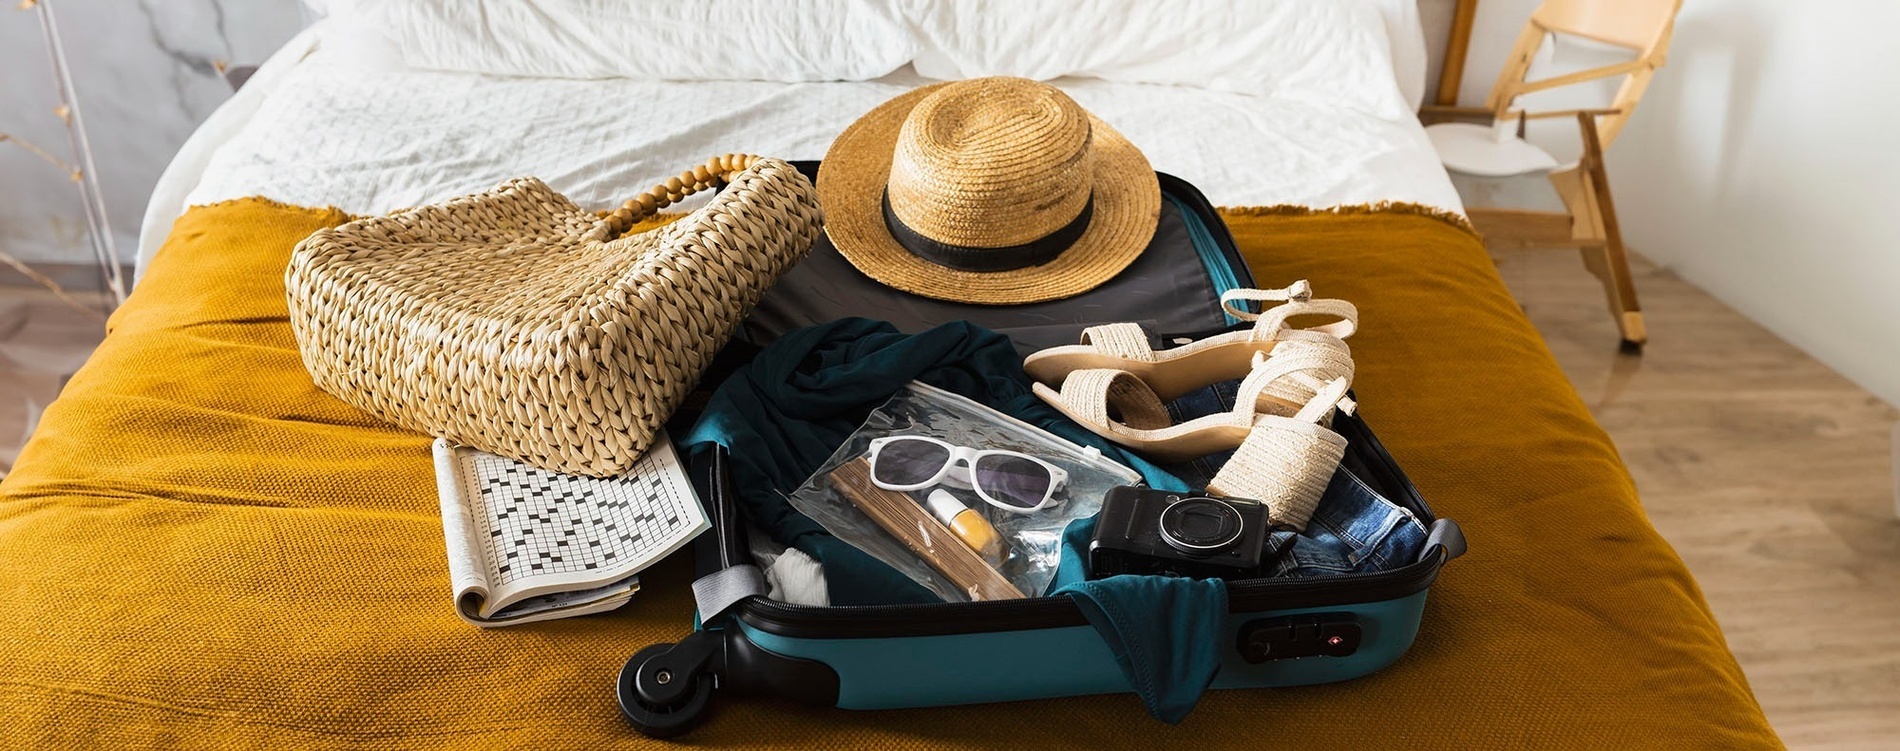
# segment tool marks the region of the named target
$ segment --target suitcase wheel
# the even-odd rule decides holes
[[[673,644],[657,644],[642,649],[633,655],[620,672],[617,684],[617,697],[622,712],[633,727],[646,736],[657,738],[675,737],[694,728],[704,717],[714,685],[714,676],[693,671],[675,670],[664,664],[648,665],[651,661],[673,650]]]

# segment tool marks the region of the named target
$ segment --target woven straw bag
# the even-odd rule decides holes
[[[605,477],[627,472],[770,284],[808,251],[821,230],[821,214],[812,183],[784,161],[728,154],[672,179],[604,217],[583,210],[533,177],[511,180],[487,192],[318,231],[296,246],[286,276],[291,321],[304,362],[318,387],[369,413],[399,425],[559,472]],[[627,235],[628,228],[665,206],[722,181],[729,183],[709,204],[658,230]]]

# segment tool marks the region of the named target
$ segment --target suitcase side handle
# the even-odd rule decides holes
[[[1420,559],[1429,558],[1435,550],[1442,551],[1443,555],[1442,562],[1447,562],[1463,555],[1467,549],[1466,540],[1461,528],[1456,522],[1448,518],[1437,518],[1430,526]]]

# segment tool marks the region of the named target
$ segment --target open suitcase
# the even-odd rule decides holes
[[[747,551],[746,523],[736,502],[723,450],[694,467],[694,481],[714,527],[695,544],[699,628],[680,643],[647,646],[633,655],[618,677],[618,702],[633,727],[652,737],[683,734],[704,718],[715,689],[729,695],[769,695],[848,709],[923,707],[1132,691],[1114,655],[1074,601],[1066,597],[933,604],[812,607],[767,600],[762,577]],[[825,240],[774,289],[742,329],[740,348],[794,328],[848,313],[890,318],[903,330],[966,317],[1011,336],[1023,351],[1074,341],[1082,327],[1110,321],[1139,320],[1166,340],[1198,336],[1233,325],[1217,302],[1225,289],[1255,286],[1226,226],[1197,189],[1164,173],[1159,180],[1166,199],[1156,241],[1128,273],[1082,297],[1038,305],[1028,316],[1018,309],[922,301],[852,277]],[[1340,413],[1332,427],[1349,441],[1342,468],[1415,517],[1429,532],[1416,560],[1385,571],[1315,578],[1243,580],[1228,583],[1229,610],[1223,632],[1231,635],[1212,688],[1259,688],[1324,683],[1361,677],[1390,665],[1408,650],[1420,625],[1427,592],[1442,565],[1465,551],[1458,525],[1434,515],[1362,419]],[[797,293],[815,287],[822,291],[805,299]],[[810,175],[816,162],[798,165]]]

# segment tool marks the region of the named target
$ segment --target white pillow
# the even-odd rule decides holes
[[[1405,102],[1415,111],[1424,104],[1430,58],[1418,0],[1368,0],[1374,4],[1384,20],[1397,82]]]
[[[786,81],[872,80],[908,64],[916,46],[889,0],[673,0],[666,2],[619,0],[329,0],[332,15],[380,31],[400,48],[404,61],[412,67],[535,77]]]
[[[1385,117],[1410,117],[1396,79],[1384,18],[1371,2],[1353,0],[960,0],[955,2],[900,0],[921,45],[914,61],[918,74],[937,79],[957,79],[989,75],[1016,75],[1045,80],[1074,75],[1123,82],[1181,85],[1351,107]]]

